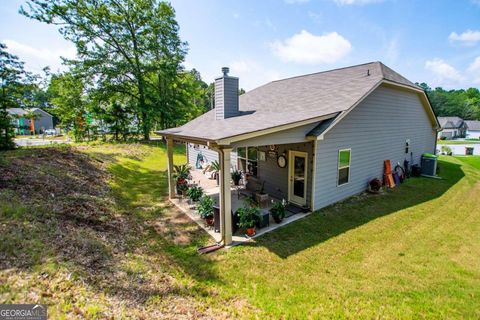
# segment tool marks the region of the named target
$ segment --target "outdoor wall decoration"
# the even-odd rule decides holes
[[[258,157],[259,161],[266,161],[266,153],[263,151],[258,151]]]

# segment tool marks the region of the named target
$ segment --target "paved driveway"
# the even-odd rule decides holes
[[[14,139],[15,144],[18,146],[24,146],[22,147],[29,146],[37,146],[46,145],[59,144],[70,143],[70,141],[64,140],[56,140],[38,139],[24,138],[20,138],[18,139]]]

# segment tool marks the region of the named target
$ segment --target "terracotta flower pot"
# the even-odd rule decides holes
[[[208,226],[212,226],[214,223],[214,217],[212,216],[210,217],[205,218],[205,221]]]
[[[246,234],[251,237],[251,236],[255,235],[256,232],[255,227],[251,227],[253,228],[247,228],[246,230]]]

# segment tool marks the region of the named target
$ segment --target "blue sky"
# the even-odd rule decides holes
[[[172,4],[176,10],[182,39],[189,42],[189,51],[185,64],[187,68],[195,68],[200,71],[205,81],[209,82],[219,75],[221,66],[229,66],[233,75],[240,77],[240,85],[248,90],[272,80],[378,60],[383,62],[411,80],[449,88],[480,87],[480,0],[448,1],[439,0],[425,1],[392,0],[262,0],[173,0]],[[65,41],[55,28],[26,18],[18,14],[18,9],[23,2],[18,0],[0,0],[0,41],[5,42],[15,54],[25,61],[28,69],[38,73],[43,66],[50,65],[53,70],[61,68],[59,56],[73,57],[75,53],[73,45]]]

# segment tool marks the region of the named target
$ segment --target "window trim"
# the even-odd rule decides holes
[[[337,187],[340,187],[346,185],[350,183],[351,168],[352,156],[352,152],[351,148],[346,148],[344,149],[340,149],[338,150],[337,159],[337,182]],[[349,162],[348,166],[344,166],[340,167],[340,153],[344,151],[349,151]],[[345,169],[343,168],[348,168],[348,181],[344,183],[340,184],[339,183],[339,173],[340,169]]]
[[[258,151],[259,153],[258,147],[250,147],[247,146],[243,147],[238,147],[236,148],[237,156],[237,168],[238,166],[238,159],[245,160],[247,168],[248,168],[248,163],[251,162],[255,162],[257,165],[257,169],[258,171],[258,161],[259,163],[258,156]],[[255,160],[249,159],[248,156],[248,150],[249,148],[253,148],[257,150],[257,159]],[[238,148],[245,148],[245,157],[240,156],[238,153]],[[258,176],[258,172],[257,171],[257,176]]]

